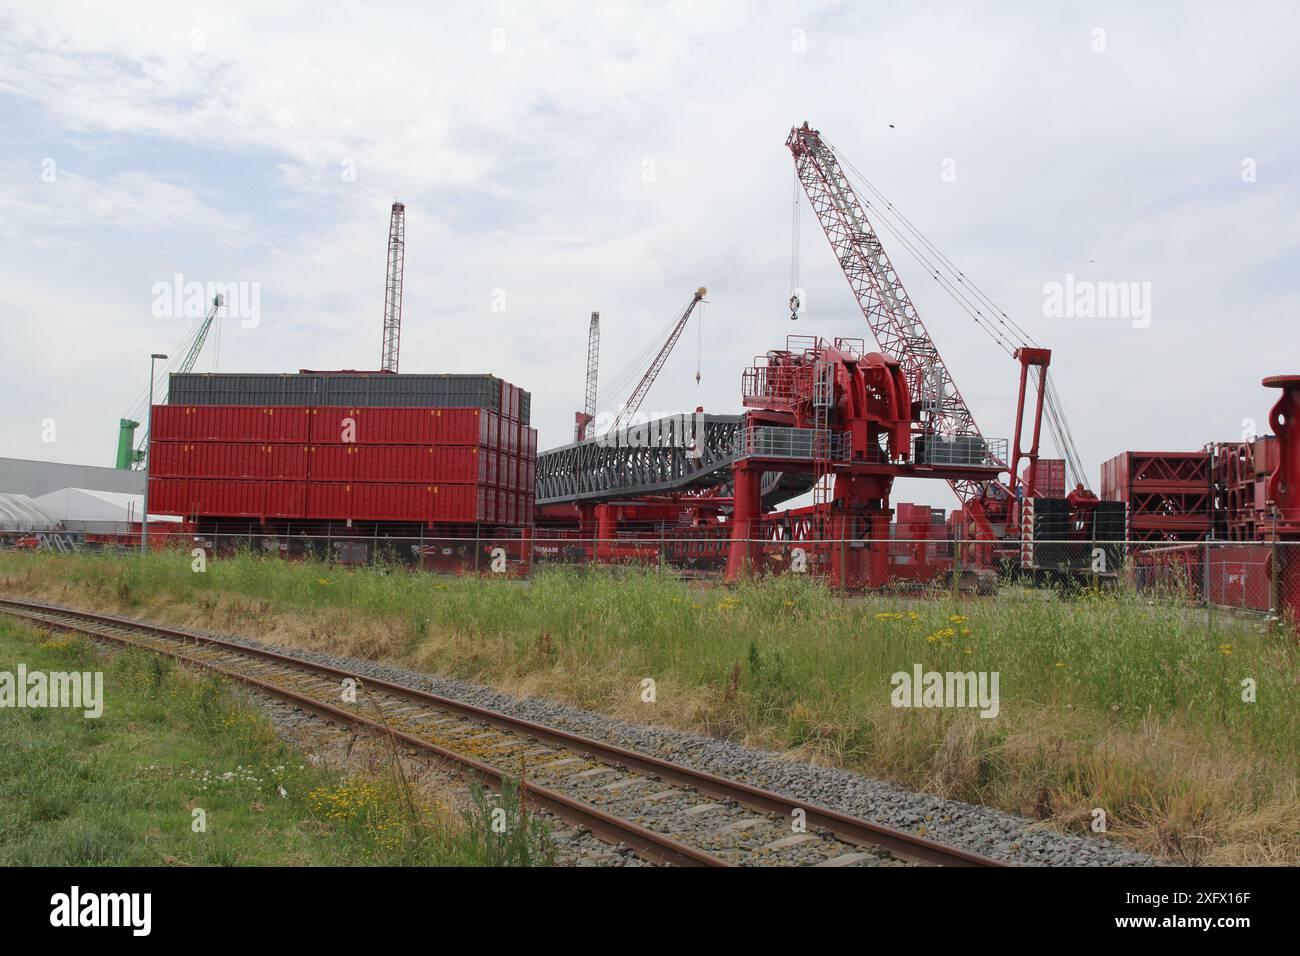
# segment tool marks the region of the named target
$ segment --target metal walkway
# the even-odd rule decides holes
[[[596,503],[654,495],[699,493],[715,488],[724,498],[731,495],[731,468],[741,455],[745,444],[745,415],[681,414],[655,420],[538,453],[536,476],[536,498],[538,506],[582,502]],[[813,475],[771,472],[764,474],[762,484],[763,505],[770,507],[805,493],[812,488]]]

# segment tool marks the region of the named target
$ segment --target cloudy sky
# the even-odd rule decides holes
[[[1245,418],[1267,427],[1263,375],[1300,371],[1300,173],[1297,169],[1300,11],[1283,4],[791,3],[387,4],[377,13],[359,4],[0,3],[0,294],[6,342],[0,455],[111,465],[118,422],[147,383],[149,352],[174,352],[195,320],[158,305],[159,283],[234,282],[258,297],[256,320],[228,317],[199,362],[199,370],[267,371],[379,365],[388,205],[408,204],[402,371],[493,372],[530,389],[543,448],[568,441],[582,395],[588,313],[602,312],[602,374],[611,381],[704,284],[710,295],[644,405],[650,411],[739,411],[740,370],[792,331],[829,336],[870,334],[823,236],[803,210],[799,278],[809,305],[798,325],[790,323],[792,160],[783,143],[791,125],[809,119],[941,249],[1055,355],[1052,369],[1088,470],[1122,449],[1187,449],[1240,436]],[[893,259],[985,434],[1010,436],[1017,368],[903,250]],[[1052,315],[1045,286],[1128,281],[1149,292],[1149,316]],[[951,504],[946,487],[910,481],[895,499]]]

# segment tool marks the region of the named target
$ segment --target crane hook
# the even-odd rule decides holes
[[[801,306],[800,300],[798,294],[792,294],[789,300],[789,306],[791,311],[790,318],[791,321],[797,321],[798,317],[798,313]]]

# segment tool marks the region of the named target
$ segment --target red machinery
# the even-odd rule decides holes
[[[889,495],[896,476],[939,478],[955,483],[992,481],[1003,465],[983,436],[941,436],[924,432],[900,362],[878,353],[863,353],[861,340],[836,339],[832,345],[806,336],[790,336],[785,350],[771,351],[743,374],[743,401],[752,410],[746,415],[743,450],[733,469],[734,505],[731,520],[728,577],[734,579],[759,565],[767,540],[800,541],[815,570],[842,587],[880,587],[889,581]],[[810,475],[813,482],[813,506],[763,517],[759,492],[762,476],[774,472]]]
[[[860,200],[836,152],[807,122],[792,129],[787,140],[799,179],[882,352],[899,363],[921,434],[965,441],[977,441],[982,433],[912,302],[866,212],[871,203]],[[993,474],[977,480],[950,479],[972,536],[988,541],[1018,536],[1017,500],[1032,497],[1045,399],[1056,440],[1072,462],[1078,459],[1059,410],[1054,408],[1047,375],[1051,351],[1029,344],[1011,343],[1002,327],[1027,337],[959,272],[949,290],[973,319],[1020,362],[1020,388],[1009,486]],[[1022,425],[1031,368],[1037,369],[1030,447],[1022,448]],[[1028,460],[1027,482],[1021,486],[1020,460]],[[917,247],[903,237],[900,241],[917,256]],[[1000,471],[1009,468],[999,460]]]
[[[1268,481],[1268,496],[1275,504],[1277,515],[1276,531],[1278,540],[1290,542],[1280,555],[1278,571],[1281,607],[1300,623],[1300,375],[1279,375],[1265,378],[1262,383],[1265,387],[1278,388],[1282,393],[1270,413],[1270,424],[1278,439],[1277,466]]]
[[[1043,414],[1077,479],[1083,476],[1046,374],[1051,357],[1001,312],[995,323],[1022,336],[1015,344],[999,329],[994,340],[1021,364],[1015,454],[1007,464],[1006,441],[984,438],[899,278],[836,153],[807,123],[792,130],[787,140],[800,181],[881,350],[867,353],[861,340],[790,337],[786,349],[771,351],[744,374],[743,399],[748,411],[742,419],[705,427],[705,436],[721,437],[724,428],[740,426],[728,457],[713,443],[707,467],[692,466],[669,442],[643,442],[615,426],[600,449],[582,441],[546,452],[539,466],[539,501],[554,521],[579,520],[578,534],[596,539],[597,558],[624,558],[610,542],[626,521],[674,522],[691,530],[690,543],[727,536],[727,575],[732,578],[755,569],[775,570],[797,546],[813,571],[847,587],[880,586],[890,581],[890,494],[895,476],[948,480],[963,505],[957,537],[979,539],[969,556],[986,568],[1005,556],[1015,557],[1021,497],[1038,494],[1037,468]],[[1085,521],[1096,499],[1081,486],[1067,503]],[[811,506],[774,513],[769,508],[811,489]],[[982,327],[995,324],[978,309],[972,314]],[[957,282],[988,300],[958,273]],[[1032,426],[1023,423],[1026,406],[1032,409]]]

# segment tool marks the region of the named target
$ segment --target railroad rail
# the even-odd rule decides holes
[[[49,628],[140,648],[211,670],[325,718],[393,738],[423,754],[447,761],[498,792],[509,777],[519,779],[522,799],[610,843],[625,845],[644,860],[668,865],[890,865],[999,866],[999,862],[885,826],[649,755],[400,684],[204,633],[35,602],[0,597],[0,612]],[[355,681],[355,702],[341,692],[345,681]]]

